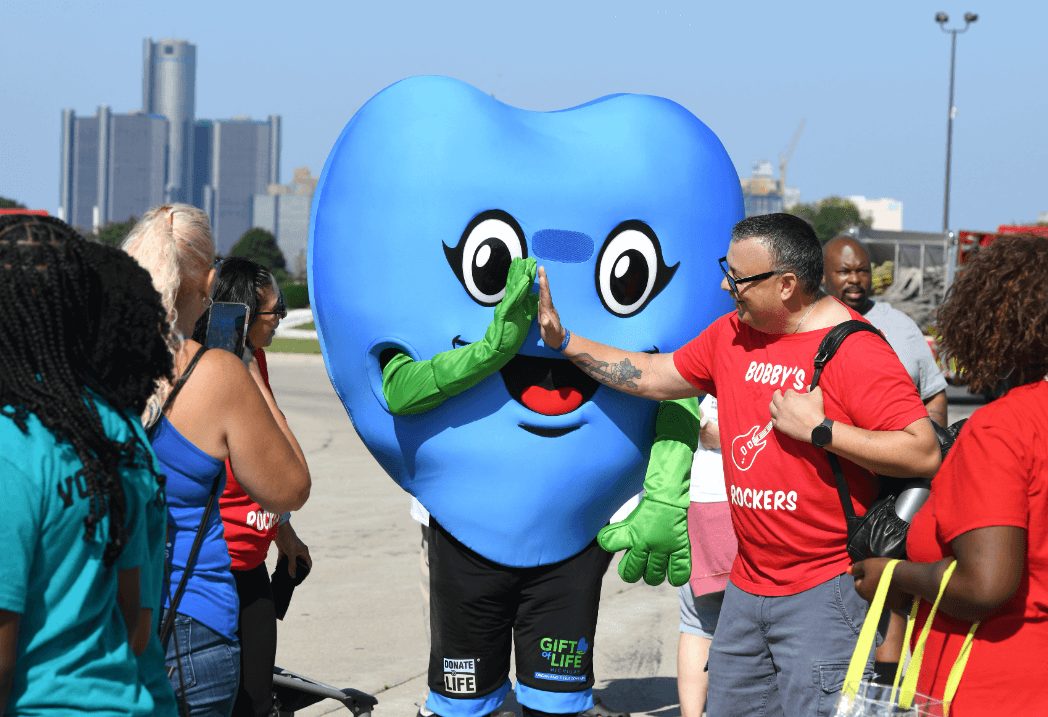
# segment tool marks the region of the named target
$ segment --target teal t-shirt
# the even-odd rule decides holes
[[[90,514],[91,498],[81,473],[82,465],[71,445],[59,442],[32,414],[27,419],[28,435],[23,433],[11,418],[0,414],[0,526],[0,609],[20,613],[15,673],[6,712],[15,715],[152,715],[155,703],[139,676],[139,665],[127,641],[127,633],[117,602],[117,570],[145,565],[147,555],[147,514],[141,501],[146,483],[140,472],[149,473],[147,469],[123,469],[127,497],[129,541],[113,569],[106,569],[102,559],[110,525],[108,513],[97,525],[94,540],[84,541],[84,518]],[[136,432],[137,417],[129,424],[103,401],[95,401],[108,437],[122,444]]]

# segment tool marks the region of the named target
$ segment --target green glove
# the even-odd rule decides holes
[[[538,295],[530,292],[535,280],[537,265],[534,258],[514,258],[510,265],[505,296],[495,308],[494,318],[482,339],[460,348],[437,354],[429,361],[415,361],[405,354],[399,354],[389,361],[383,370],[383,392],[391,412],[397,415],[416,414],[435,408],[449,398],[463,392],[503,367],[517,352],[523,343],[538,309]]]
[[[649,585],[659,585],[668,574],[670,585],[681,586],[689,580],[691,569],[690,550],[687,521],[691,465],[698,442],[700,413],[697,398],[661,402],[656,417],[655,436],[644,484],[646,493],[638,506],[624,521],[606,526],[597,534],[598,544],[608,552],[627,551],[619,565],[619,575],[627,582],[637,582],[642,576]]]

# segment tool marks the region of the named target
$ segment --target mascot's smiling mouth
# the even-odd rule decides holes
[[[600,384],[588,376],[568,360],[537,357],[517,354],[499,371],[512,398],[530,410],[545,416],[557,416],[573,412],[593,396]],[[538,435],[554,437],[576,430],[578,426],[553,429],[519,424],[521,428]]]

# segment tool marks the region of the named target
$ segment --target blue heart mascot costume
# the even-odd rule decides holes
[[[602,531],[602,547],[629,550],[619,569],[627,579],[687,581],[687,473],[697,434],[697,408],[684,402],[659,404],[602,388],[539,338],[534,287],[536,259],[558,287],[558,302],[596,341],[640,351],[674,351],[731,308],[716,263],[743,211],[738,177],[719,140],[702,122],[676,103],[652,96],[613,95],[567,110],[543,113],[515,109],[462,82],[440,77],[417,77],[394,84],[371,99],[347,124],[327,160],[313,201],[308,262],[311,300],[328,373],[360,436],[387,474],[431,511],[432,642],[427,707],[443,717],[480,717],[496,709],[507,695],[511,638],[516,644],[517,698],[529,715],[570,714],[593,707],[592,651],[601,579],[611,557],[595,541],[612,514],[644,485],[648,494],[627,520]]]

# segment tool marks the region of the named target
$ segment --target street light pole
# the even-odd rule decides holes
[[[965,27],[956,29],[946,29],[945,24],[949,21],[948,14],[940,12],[935,18],[942,31],[952,35],[951,50],[950,77],[948,111],[944,200],[943,227],[943,234],[947,233],[949,229],[949,212],[952,142],[952,126],[955,110],[953,101],[954,91],[956,40],[958,34],[962,34],[967,31],[971,23],[977,21],[978,15],[969,12],[964,15]]]

